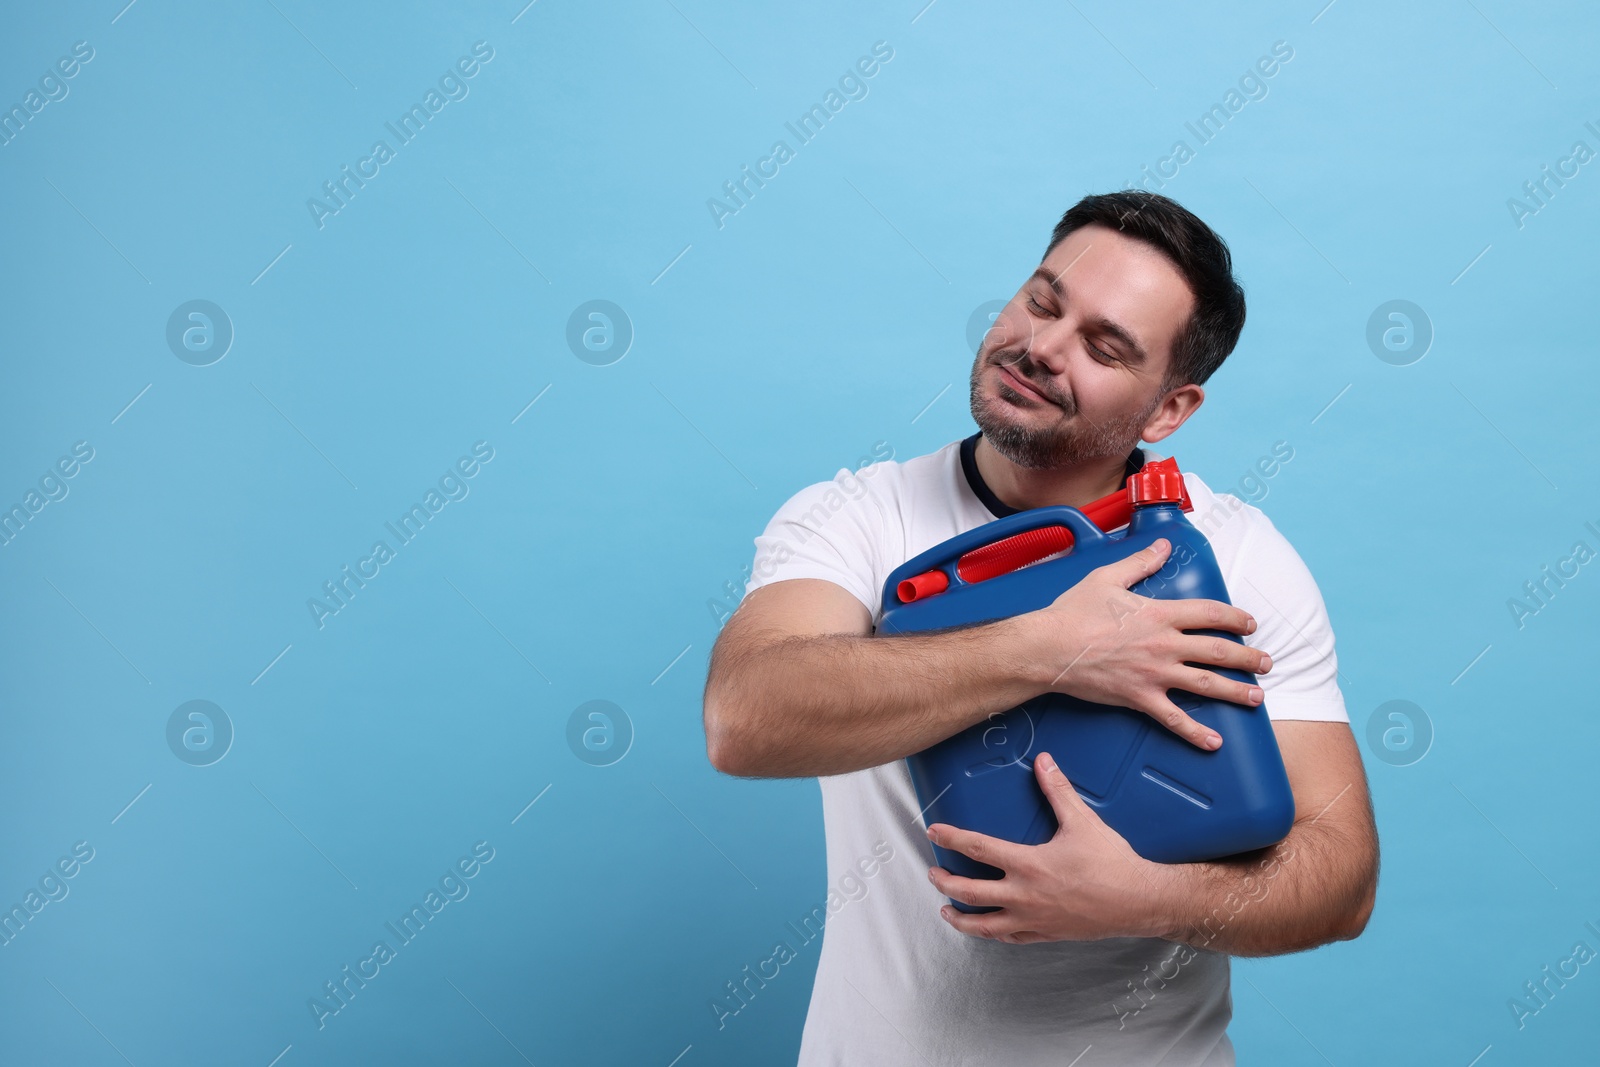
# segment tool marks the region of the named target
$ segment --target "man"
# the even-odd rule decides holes
[[[828,919],[802,1043],[801,1064],[1164,1064],[1231,1065],[1229,957],[1284,954],[1359,935],[1372,910],[1379,858],[1366,781],[1339,687],[1331,626],[1318,587],[1299,556],[1263,513],[1184,474],[1197,521],[1212,543],[1235,606],[1205,600],[1155,601],[1127,591],[1166,563],[1168,541],[1096,571],[1043,610],[957,631],[872,637],[883,581],[897,565],[958,533],[1025,508],[1084,504],[1118,489],[1151,455],[1137,445],[1171,436],[1204,402],[1202,385],[1235,346],[1246,314],[1226,245],[1197,217],[1163,196],[1131,191],[1085,198],[1060,219],[1040,267],[1002,311],[977,353],[969,391],[978,434],[907,462],[884,461],[804,489],[784,504],[758,540],[752,588],[716,642],[704,699],[708,754],[718,770],[743,776],[820,777],[830,884],[851,870],[873,871],[869,892]],[[1030,848],[935,823],[925,832],[904,757],[1047,691],[1140,710],[1191,743],[1214,749],[1221,741],[1168,698],[1174,688],[1268,709],[1294,794],[1297,817],[1286,840],[1270,849],[1217,862],[1165,865],[1143,860],[1083,802],[1046,753],[1034,753],[1034,774],[1062,824],[1054,840]],[[935,867],[929,839],[1005,871],[998,881],[963,880]],[[1233,682],[1205,667],[1227,666],[1259,675],[1258,688]],[[946,896],[1000,910],[967,915],[948,905]],[[1239,633],[1245,644],[1186,633],[1204,628]]]

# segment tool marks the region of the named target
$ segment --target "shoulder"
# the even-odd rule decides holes
[[[907,517],[919,512],[917,501],[927,493],[949,494],[949,487],[936,484],[941,477],[947,478],[945,450],[898,462],[885,442],[879,442],[874,452],[885,457],[872,462],[867,456],[853,467],[841,467],[832,478],[802,487],[781,505],[756,540],[757,554],[748,588],[790,578],[819,578],[834,582],[854,594],[870,612],[877,609],[877,593],[889,569],[903,560]]]
[[[1188,518],[1207,538],[1219,553],[1232,548],[1264,528],[1275,529],[1267,515],[1251,502],[1240,498],[1236,493],[1215,491],[1197,474],[1191,471],[1184,471],[1184,478],[1193,506]]]
[[[1184,472],[1193,507],[1188,519],[1210,542],[1232,601],[1262,619],[1266,614],[1286,620],[1292,629],[1306,635],[1307,629],[1320,632],[1328,628],[1326,606],[1319,587],[1306,563],[1288,538],[1262,509],[1230,492],[1215,492],[1196,473]]]
[[[959,464],[959,441],[932,452],[904,460],[895,459],[893,446],[883,440],[874,444],[871,456],[863,456],[854,467],[841,467],[832,478],[810,484],[793,493],[779,509],[777,516],[810,525],[832,515],[848,511],[885,518],[900,513],[908,499],[929,492],[947,491],[951,468]],[[872,462],[872,456],[882,457]]]
[[[1188,517],[1211,544],[1231,601],[1257,619],[1258,629],[1245,643],[1268,652],[1274,662],[1271,671],[1260,678],[1270,718],[1330,721],[1349,721],[1340,686],[1334,633],[1321,590],[1306,564],[1289,540],[1260,508],[1231,493],[1214,493],[1196,474],[1184,473],[1194,508]]]

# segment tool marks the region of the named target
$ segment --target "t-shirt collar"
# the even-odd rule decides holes
[[[982,433],[980,431],[962,441],[960,451],[961,466],[968,485],[979,500],[997,519],[1018,513],[1022,509],[1014,508],[1000,501],[982,477],[975,458],[975,450]],[[1142,468],[1147,458],[1143,450],[1136,445],[1130,453],[1125,463],[1125,478],[1132,475]]]

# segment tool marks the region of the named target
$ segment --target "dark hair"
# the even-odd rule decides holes
[[[1246,313],[1244,292],[1233,276],[1231,255],[1225,242],[1199,218],[1170,198],[1141,190],[1127,190],[1087,196],[1067,210],[1055,227],[1045,257],[1071,232],[1088,224],[1099,224],[1156,247],[1180,269],[1196,301],[1191,317],[1175,341],[1163,389],[1169,389],[1191,382],[1203,384],[1233,350],[1242,331]]]

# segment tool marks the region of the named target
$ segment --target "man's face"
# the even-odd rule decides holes
[[[970,382],[972,415],[986,438],[1001,455],[1024,468],[1055,468],[1102,457],[1125,456],[1137,445],[1160,402],[1173,344],[1193,311],[1193,296],[1179,269],[1155,248],[1101,225],[1088,225],[1062,239],[1001,313],[979,347]]]

